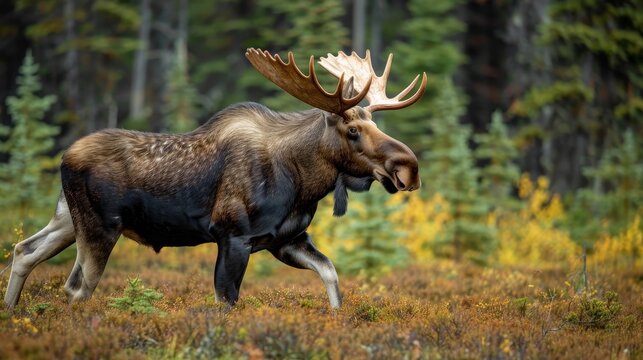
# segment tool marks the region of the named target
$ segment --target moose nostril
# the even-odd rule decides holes
[[[401,180],[399,176],[399,172],[397,171],[394,172],[394,177],[397,183],[398,188],[402,189],[406,188],[406,186],[402,180]]]

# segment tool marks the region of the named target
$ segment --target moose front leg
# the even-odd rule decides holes
[[[294,240],[276,249],[270,250],[273,255],[279,260],[288,265],[296,268],[313,270],[320,276],[325,285],[330,302],[331,307],[335,309],[341,307],[341,297],[339,291],[339,285],[337,273],[333,264],[326,256],[317,250],[313,244],[309,235],[305,232],[296,237]]]
[[[249,246],[244,238],[233,238],[224,240],[218,242],[218,252],[215,270],[214,280],[216,300],[225,302],[232,306],[237,302],[240,288],[247,266],[251,250],[251,246]]]

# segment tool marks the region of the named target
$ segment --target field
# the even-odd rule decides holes
[[[634,359],[643,357],[643,269],[588,272],[589,288],[579,293],[577,289],[578,269],[502,267],[480,267],[466,263],[457,264],[444,260],[397,269],[376,278],[340,276],[344,302],[340,311],[330,311],[321,281],[310,271],[290,269],[263,255],[254,260],[247,273],[238,305],[230,310],[213,300],[212,268],[216,247],[207,245],[190,249],[165,249],[158,255],[129,241],[120,241],[93,298],[86,302],[68,305],[63,287],[72,263],[40,265],[29,278],[18,308],[14,312],[0,311],[0,359],[29,358],[62,358],[179,359],[183,358],[316,359],[438,359],[443,358],[484,359]],[[116,309],[114,297],[123,297],[129,280],[138,277],[147,290],[153,289],[164,296],[138,307]],[[5,289],[9,270],[0,275],[0,288]],[[143,288],[129,296],[140,300],[145,297]]]

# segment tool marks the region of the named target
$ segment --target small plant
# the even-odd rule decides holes
[[[370,322],[375,322],[379,320],[381,316],[381,309],[372,304],[362,303],[357,306],[355,310],[354,315],[356,319],[362,320]]]
[[[38,303],[31,308],[32,311],[37,314],[40,315],[44,314],[47,311],[53,309],[53,307],[51,304],[47,303]]]
[[[527,297],[520,297],[522,298],[517,298],[512,301],[512,303],[515,308],[521,316],[525,316],[527,313],[533,301],[531,298]]]
[[[571,324],[583,326],[587,328],[593,328],[602,329],[607,328],[620,311],[622,306],[618,299],[618,295],[614,292],[608,291],[605,295],[605,300],[586,296],[581,297],[576,311],[571,311],[564,319]]]
[[[121,310],[128,311],[134,314],[139,314],[162,313],[162,311],[153,305],[153,302],[161,299],[164,296],[159,292],[153,289],[145,289],[141,281],[138,277],[127,279],[128,284],[125,290],[125,296],[121,297],[113,297],[110,306]]]

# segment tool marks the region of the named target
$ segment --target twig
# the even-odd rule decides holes
[[[0,276],[2,276],[6,270],[10,268],[11,266],[11,264],[7,265],[4,269],[0,271]]]

